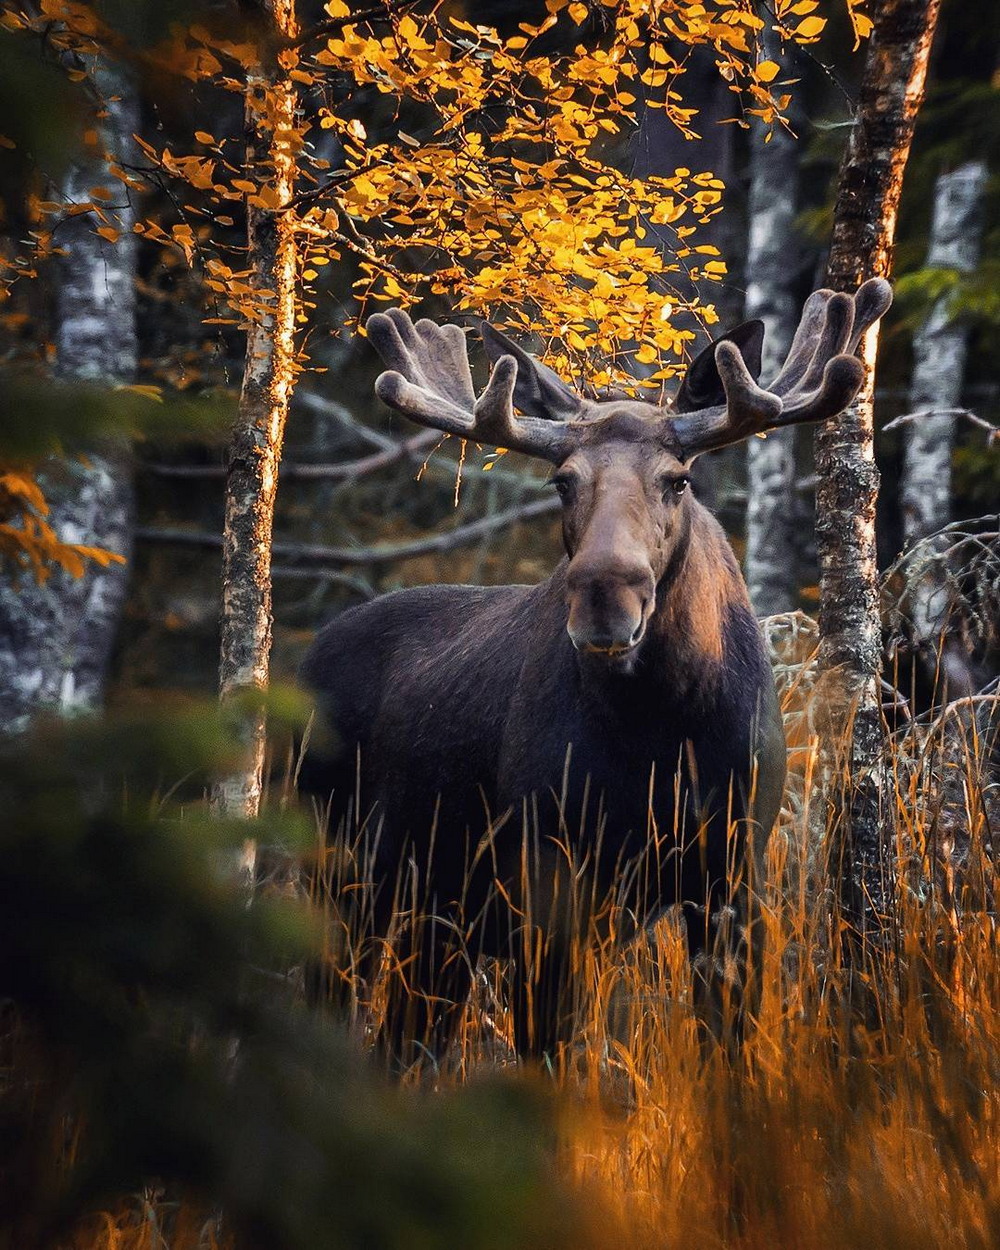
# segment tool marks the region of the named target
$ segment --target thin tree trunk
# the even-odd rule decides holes
[[[748,223],[745,317],[762,319],[765,326],[762,378],[774,377],[787,356],[797,323],[795,287],[797,247],[794,226],[797,207],[800,152],[798,141],[787,130],[777,127],[767,143],[763,126],[756,127],[752,139]],[[754,610],[760,616],[788,611],[796,606],[797,590],[793,528],[796,505],[795,486],[795,427],[770,433],[766,439],[751,438],[747,446],[748,501],[747,508],[745,574]]]
[[[940,530],[951,521],[951,467],[955,408],[959,406],[968,338],[967,326],[952,322],[948,296],[939,299],[914,337],[914,365],[909,398],[909,411],[928,414],[907,424],[901,497],[905,538],[908,546]],[[932,561],[913,578],[906,591],[907,612],[914,645],[914,662],[922,668],[940,700],[970,696],[976,690],[976,679],[967,649],[949,626],[951,598],[944,583],[944,565]],[[984,163],[977,160],[937,178],[927,266],[970,273],[979,263],[987,169]],[[941,550],[948,545],[946,538],[934,540]]]
[[[89,561],[80,579],[55,569],[43,585],[0,586],[0,730],[21,730],[36,710],[48,709],[68,713],[100,704],[127,583],[126,566],[113,564],[104,569]],[[132,380],[136,365],[134,213],[121,187],[114,200],[104,207],[105,217],[122,233],[115,243],[98,236],[93,213],[69,214],[60,227],[55,337],[59,375],[111,384]],[[134,516],[130,469],[124,457],[93,448],[85,460],[52,461],[39,478],[51,510],[48,519],[62,541],[99,547],[130,556]],[[107,109],[97,133],[102,151],[115,161],[129,161],[138,119],[134,98],[120,72],[100,67],[93,77]],[[114,185],[101,158],[75,167],[62,190],[67,206],[90,203],[93,186]]]
[[[874,459],[873,418],[874,375],[878,325],[868,331],[861,346],[866,375],[858,400],[846,413],[820,427],[816,433],[817,486],[817,534],[821,569],[820,652],[833,730],[841,734],[851,728],[849,809],[845,811],[846,903],[849,916],[861,933],[880,930],[892,904],[885,868],[891,846],[891,803],[883,802],[882,767],[885,739],[879,694],[881,644],[875,536],[875,510],[879,478]],[[875,26],[869,43],[856,116],[840,172],[827,280],[834,290],[854,291],[866,278],[889,275],[899,199],[917,113],[923,98],[929,54],[940,0],[883,0],[873,11]]]
[[[940,415],[931,415],[908,425],[902,487],[902,502],[905,538],[908,546],[950,522],[951,470],[954,418],[948,410],[959,406],[969,330],[964,325],[952,322],[948,297],[940,298],[914,337],[914,365],[909,401],[909,411],[940,410]],[[969,273],[975,269],[979,260],[987,170],[985,164],[976,160],[937,177],[935,199],[927,266]]]
[[[222,584],[220,697],[223,702],[267,687],[271,644],[271,547],[274,505],[285,424],[295,375],[296,241],[288,207],[294,193],[296,166],[294,140],[296,104],[295,89],[279,59],[262,52],[269,59],[248,82],[246,114],[246,164],[251,173],[268,170],[267,184],[277,199],[273,210],[248,205],[248,244],[252,286],[262,293],[257,317],[248,331],[245,368],[238,414],[231,438],[226,484]],[[265,717],[263,705],[247,706],[243,720],[248,751],[245,769],[217,784],[215,806],[226,814],[254,817],[259,809],[265,749]],[[295,0],[262,0],[274,40],[296,34]]]

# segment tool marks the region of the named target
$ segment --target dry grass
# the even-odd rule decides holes
[[[997,822],[995,795],[984,782],[982,723],[967,706],[931,726],[917,727],[896,744],[891,762],[899,824],[894,859],[897,909],[888,941],[850,969],[844,962],[843,928],[810,809],[816,738],[811,719],[808,631],[793,619],[772,636],[793,751],[788,803],[769,848],[761,911],[766,932],[758,1004],[738,1046],[720,1046],[700,1027],[683,936],[668,918],[643,943],[581,952],[577,970],[581,987],[577,1041],[562,1068],[548,1076],[561,1097],[554,1163],[593,1210],[593,1245],[737,1247],[825,1249],[1000,1246],[1000,971],[990,830]],[[456,1049],[442,1071],[427,1063],[404,1078],[431,1087],[474,1079],[484,1068],[513,1067],[500,968],[484,967]],[[168,1236],[151,1237],[133,1211],[127,1221],[100,1220],[72,1250],[214,1247],[214,1225],[175,1213]],[[392,977],[405,974],[406,961],[396,952],[354,1020],[363,1038]],[[334,944],[340,952],[357,940],[334,925]]]

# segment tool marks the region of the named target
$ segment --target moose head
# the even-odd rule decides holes
[[[465,332],[459,326],[412,320],[401,309],[373,315],[367,323],[369,337],[389,367],[375,383],[382,401],[418,423],[485,446],[506,448],[548,461],[555,467],[550,480],[563,502],[563,537],[569,560],[566,576],[567,628],[576,651],[601,662],[626,665],[639,651],[660,594],[683,563],[699,504],[690,496],[690,468],[697,455],[781,428],[830,418],[849,406],[860,388],[864,368],[854,353],[864,331],[883,315],[892,298],[888,282],[873,278],[851,296],[820,289],[808,299],[786,361],[766,387],[759,384],[764,324],[751,320],[712,343],[691,364],[671,404],[624,400],[594,401],[575,393],[554,373],[492,327],[482,328],[493,369],[487,386],[477,399],[467,356]]]

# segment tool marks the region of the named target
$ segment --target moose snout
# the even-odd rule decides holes
[[[610,655],[623,654],[633,649],[642,639],[652,607],[655,591],[655,581],[652,569],[648,564],[640,563],[610,568],[584,563],[578,566],[574,560],[569,567],[567,578],[567,597],[569,609],[567,629],[577,651]]]

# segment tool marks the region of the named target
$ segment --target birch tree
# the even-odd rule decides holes
[[[290,212],[296,177],[296,154],[301,141],[296,124],[296,92],[289,73],[296,58],[293,50],[279,51],[284,41],[293,41],[297,28],[294,0],[261,0],[264,23],[260,63],[248,74],[245,112],[247,168],[266,173],[271,193],[270,204],[247,204],[249,282],[261,301],[248,326],[245,367],[238,412],[231,439],[226,482],[223,548],[220,677],[220,696],[224,704],[243,693],[267,689],[271,643],[271,553],[274,507],[282,445],[295,372],[297,242]],[[216,805],[227,814],[254,817],[259,807],[264,762],[266,727],[263,706],[248,709],[245,721],[248,755],[246,768],[217,784]]]
[[[783,126],[770,130],[758,122],[752,136],[747,245],[745,316],[765,322],[762,376],[775,376],[787,355],[797,323],[798,309],[794,290],[796,246],[794,223],[798,203],[799,155],[797,139]],[[747,505],[745,573],[752,604],[758,616],[788,611],[796,605],[797,589],[792,531],[795,499],[795,429],[774,431],[765,439],[752,438],[747,445],[748,501]],[[773,41],[765,39],[765,51],[773,52]]]
[[[918,419],[908,423],[901,494],[905,537],[908,545],[944,527],[951,519],[951,464],[954,423],[953,409],[959,406],[969,329],[953,317],[950,297],[942,294],[914,336],[914,364],[908,404],[910,412],[922,414]],[[931,232],[926,268],[968,275],[979,265],[987,169],[983,161],[970,161],[952,171],[940,174],[936,181]]]
[[[846,811],[847,911],[862,933],[880,929],[890,909],[890,894],[884,869],[893,812],[883,798],[882,761],[885,741],[879,694],[881,643],[875,535],[875,508],[880,477],[874,459],[873,404],[878,324],[861,341],[866,375],[857,400],[847,412],[820,427],[816,433],[817,487],[817,533],[821,571],[820,662],[824,672],[833,732],[849,732],[849,805]],[[827,282],[834,290],[853,291],[867,278],[889,275],[902,181],[917,115],[924,94],[928,61],[939,9],[939,0],[885,0],[876,8],[855,117],[840,170]]]
[[[50,510],[45,519],[62,543],[114,552],[117,558],[107,563],[90,561],[56,567],[38,583],[28,577],[0,586],[0,729],[20,729],[37,709],[52,709],[65,713],[96,706],[101,700],[127,582],[125,560],[130,553],[133,522],[132,485],[127,459],[109,449],[93,448],[85,458],[49,460],[39,479]],[[111,66],[91,63],[93,84],[104,102],[91,160],[81,160],[70,172],[59,197],[65,218],[60,228],[55,336],[57,374],[63,378],[112,385],[131,381],[136,367],[134,210],[124,186],[115,183],[108,166],[130,160],[132,135],[138,127],[137,108],[124,74]],[[114,185],[117,192],[100,207],[102,222],[93,214],[93,189]]]

